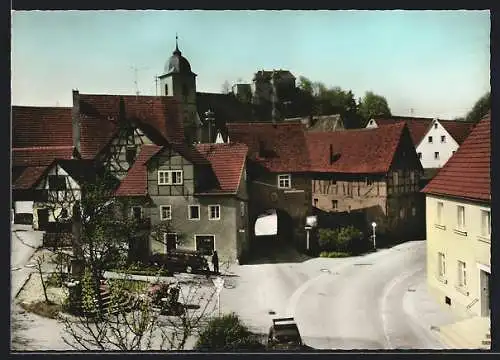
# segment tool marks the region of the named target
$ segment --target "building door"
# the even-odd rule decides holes
[[[486,317],[490,316],[490,303],[489,296],[490,290],[489,292],[490,284],[490,274],[485,271],[481,270],[480,271],[480,281],[481,291],[480,295],[481,303],[481,316]]]
[[[49,220],[49,210],[47,209],[39,209],[37,210],[38,220],[38,229],[42,231],[47,229],[48,224]]]
[[[177,241],[177,234],[175,233],[166,233],[165,236],[165,247],[166,253],[170,252],[172,250],[176,249]]]

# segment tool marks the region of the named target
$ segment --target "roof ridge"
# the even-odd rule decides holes
[[[75,147],[73,146],[38,146],[36,147],[26,147],[18,148],[20,147],[14,148],[12,148],[12,151],[22,151],[41,150],[65,150],[72,149]]]

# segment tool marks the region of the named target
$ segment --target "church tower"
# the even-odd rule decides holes
[[[183,112],[183,119],[185,134],[185,138],[188,143],[194,143],[200,141],[202,123],[199,118],[196,105],[196,74],[191,71],[191,67],[188,61],[182,54],[178,47],[178,39],[176,35],[176,46],[171,57],[166,63],[164,69],[165,73],[159,77],[162,96],[173,96],[181,101]]]

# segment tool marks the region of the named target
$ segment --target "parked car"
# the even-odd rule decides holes
[[[174,249],[165,254],[153,254],[150,259],[150,262],[156,265],[163,265],[171,272],[204,273],[209,272],[209,267],[208,262],[204,256],[200,252],[191,250],[184,250]]]
[[[279,318],[273,319],[273,323],[269,331],[267,348],[270,350],[302,350],[307,347],[303,343],[296,323],[292,317],[287,318]]]

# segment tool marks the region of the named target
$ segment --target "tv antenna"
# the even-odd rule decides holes
[[[140,93],[138,83],[138,72],[141,70],[145,70],[149,68],[147,67],[143,67],[139,68],[134,66],[131,66],[131,68],[134,72],[134,82],[136,94],[136,96],[139,96]]]
[[[159,76],[157,75],[154,76],[155,86],[155,95],[158,96],[158,88]]]

